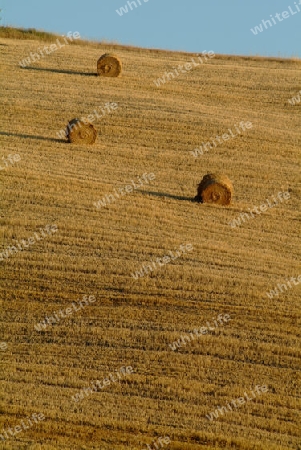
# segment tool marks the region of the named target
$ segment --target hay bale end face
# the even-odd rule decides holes
[[[96,140],[97,135],[97,131],[91,123],[75,118],[70,121],[67,126],[66,132],[67,138],[70,143],[85,144],[93,144]]]
[[[206,174],[198,186],[197,195],[194,200],[199,202],[206,203],[212,203],[220,205],[230,205],[233,194],[233,187],[232,183],[228,177],[224,175],[218,174]]]
[[[110,77],[118,77],[121,73],[122,68],[122,64],[118,57],[116,55],[112,54],[103,54],[99,59],[97,63],[97,73],[99,76]]]

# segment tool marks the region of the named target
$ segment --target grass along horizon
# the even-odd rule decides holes
[[[165,54],[173,54],[193,56],[201,56],[199,53],[155,48],[144,48],[131,45],[127,45],[114,41],[103,39],[99,41],[88,39],[77,39],[70,42],[73,45],[89,46],[99,48],[103,46],[113,50],[118,49],[140,53],[142,51],[146,53]],[[62,35],[33,28],[19,28],[6,25],[0,25],[0,38],[22,40],[36,40],[42,42],[56,42],[57,39],[61,39]],[[285,62],[290,61],[301,65],[301,58],[295,55],[289,57],[258,55],[259,54],[250,55],[217,54],[219,59],[230,60],[228,59],[238,60],[273,61],[283,61]]]

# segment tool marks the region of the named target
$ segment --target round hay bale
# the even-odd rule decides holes
[[[99,76],[112,77],[118,77],[121,73],[122,68],[122,64],[118,57],[116,55],[112,54],[103,54],[99,59],[97,63],[97,73]]]
[[[97,135],[97,131],[91,123],[75,118],[70,121],[67,126],[66,133],[69,143],[92,144],[95,142]]]
[[[197,195],[194,200],[204,203],[212,203],[220,205],[229,205],[233,194],[233,187],[232,183],[227,176],[220,174],[206,174],[198,186]]]

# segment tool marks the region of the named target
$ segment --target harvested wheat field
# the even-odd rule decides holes
[[[49,43],[36,40],[10,39],[0,36],[1,70],[1,176],[3,188],[1,215],[1,295],[3,302],[1,322],[2,393],[0,449],[190,450],[217,449],[268,450],[301,448],[300,413],[300,240],[300,103],[293,106],[287,101],[300,90],[301,61],[212,55],[201,61],[198,55],[77,41],[22,67],[18,63]],[[233,196],[228,206],[193,201],[204,174],[224,173],[233,185]],[[86,118],[98,132],[95,144],[71,143],[59,134],[72,118]],[[122,77],[99,77],[95,68],[99,57],[108,52],[118,56],[122,64]],[[189,63],[192,69],[176,73],[176,67]]]

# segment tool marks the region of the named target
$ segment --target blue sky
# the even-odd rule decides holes
[[[111,41],[144,47],[197,52],[212,50],[216,53],[225,54],[301,57],[301,0],[136,0],[137,8],[128,6],[128,13],[120,15],[115,11],[126,4],[128,0],[0,0],[0,6],[3,10],[1,24],[27,28],[36,28],[65,35],[69,31],[78,31],[82,38]],[[274,20],[271,27],[268,23],[256,36],[250,29],[271,18],[271,14]],[[274,17],[278,12],[280,19]]]

